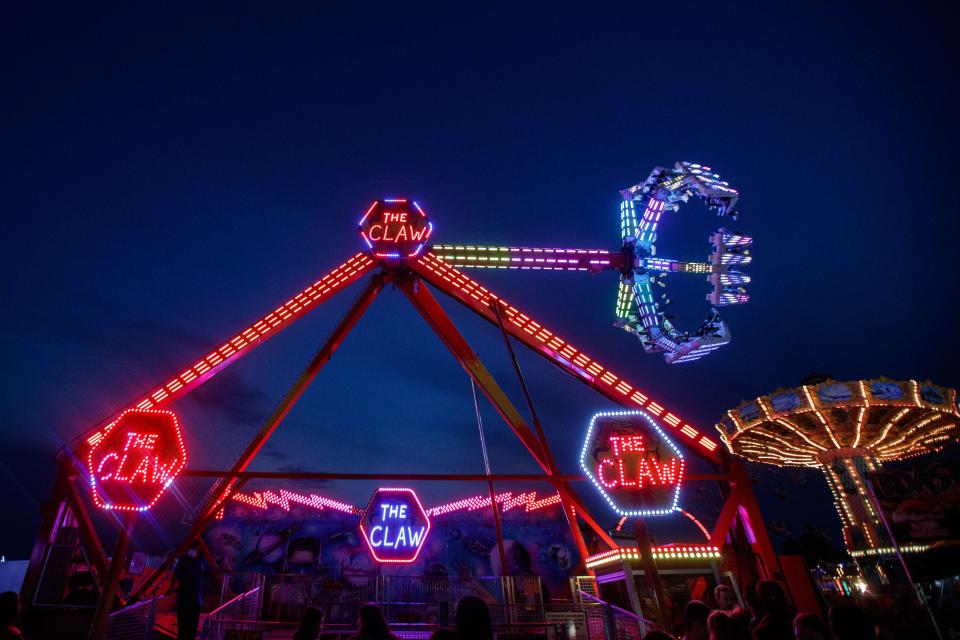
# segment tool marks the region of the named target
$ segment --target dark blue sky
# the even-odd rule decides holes
[[[759,3],[742,5],[646,3],[615,7],[504,4],[467,10],[457,3],[404,9],[391,5],[300,9],[219,7],[113,10],[6,3],[0,11],[3,82],[0,211],[4,221],[0,470],[5,494],[0,554],[25,557],[54,471],[52,456],[57,447],[220,342],[361,248],[353,224],[367,203],[385,194],[413,194],[434,218],[436,241],[617,248],[617,190],[644,179],[652,167],[683,159],[710,164],[742,191],[740,228],[757,237],[750,305],[727,312],[735,341],[713,357],[691,365],[670,368],[611,325],[614,275],[477,272],[476,277],[707,430],[728,406],[822,370],[842,379],[886,374],[960,386],[955,361],[958,213],[952,152],[958,144],[953,35],[945,18],[920,2],[897,11],[878,4]],[[332,470],[482,470],[467,380],[400,296],[387,290],[274,438],[257,468]],[[193,467],[228,466],[338,319],[359,288],[321,308],[174,407],[185,419]],[[588,415],[609,403],[528,354],[522,361],[559,461],[571,472]],[[800,532],[808,521],[837,533],[838,522],[818,477],[762,474],[761,500],[770,517]],[[489,326],[447,303],[449,310],[516,400],[520,400],[498,337]],[[706,253],[705,235],[718,225],[693,206],[662,233],[665,254],[671,227],[677,248]],[[505,427],[486,411],[494,469],[532,470]],[[420,487],[429,505],[483,487]],[[360,504],[374,487],[356,484],[318,489]],[[783,485],[792,495],[790,509],[770,489]],[[692,499],[691,507],[709,520],[710,505]]]

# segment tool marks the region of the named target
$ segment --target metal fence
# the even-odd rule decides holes
[[[155,637],[155,624],[158,613],[161,609],[170,604],[170,600],[162,595],[157,595],[112,612],[109,616],[103,640],[150,640]]]
[[[488,604],[495,632],[499,635],[531,635],[560,640],[624,640],[642,637],[651,627],[649,621],[601,600],[592,594],[576,589],[573,600],[544,602],[540,579],[535,576],[449,578],[433,576],[342,575],[333,571],[308,574],[232,574],[225,577],[222,586],[221,606],[208,616],[203,625],[203,640],[223,640],[231,630],[242,631],[257,637],[289,637],[306,608],[313,606],[321,609],[324,621],[321,637],[327,640],[347,638],[356,633],[357,610],[365,603],[376,604],[382,608],[395,634],[402,638],[426,638],[439,626],[454,626],[456,605],[465,596],[476,596]]]
[[[563,602],[544,605],[537,612],[513,605],[490,605],[495,636],[500,637],[512,635],[542,637],[552,640],[634,640],[643,637],[645,627],[635,616],[604,603],[580,602]],[[254,637],[290,638],[297,622],[241,619],[232,619],[221,614],[217,616],[215,624],[204,624],[202,640],[225,640],[231,631],[243,631]],[[391,632],[403,639],[425,639],[440,626],[453,626],[453,621],[446,625],[423,621],[406,621],[390,619]],[[319,637],[325,640],[346,640],[356,634],[356,624],[334,623],[324,621]],[[398,606],[402,603],[390,603]]]
[[[591,594],[580,590],[578,594],[583,605],[590,604],[603,607],[604,631],[607,638],[639,638],[644,636],[648,630],[653,629],[653,622],[636,614],[606,602]]]
[[[259,623],[263,606],[263,588],[260,584],[243,593],[238,594],[206,615],[201,625],[201,640],[223,640],[228,631],[260,631]]]
[[[333,571],[304,574],[260,574],[236,573],[223,577],[221,603],[260,584],[263,588],[261,620],[273,622],[291,622],[299,620],[307,607],[319,607],[323,612],[326,621],[332,624],[354,624],[359,607],[366,603],[374,603],[382,606],[389,620],[410,623],[450,624],[456,603],[466,595],[476,596],[489,603],[519,605],[526,609],[542,608],[543,603],[540,580],[536,577],[480,577],[454,578],[435,576],[346,575]]]

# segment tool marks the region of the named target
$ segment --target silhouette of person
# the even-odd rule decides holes
[[[177,591],[176,611],[178,628],[177,633],[178,640],[194,640],[197,632],[202,601],[203,593],[204,564],[200,554],[200,544],[195,541],[190,546],[187,551],[177,562],[173,577],[174,587]]]
[[[683,640],[708,640],[710,634],[707,624],[711,611],[707,605],[699,600],[691,600],[684,605],[683,616],[685,635],[684,633]]]
[[[399,640],[390,631],[382,610],[378,606],[371,604],[366,604],[360,607],[358,614],[358,632],[349,640]]]
[[[717,609],[729,612],[735,609],[737,605],[737,601],[733,589],[729,586],[722,584],[716,586],[714,590],[714,599],[716,603]]]
[[[455,619],[456,629],[462,640],[493,640],[492,622],[489,608],[485,602],[476,596],[467,596],[458,601]]]
[[[323,613],[318,607],[308,607],[301,618],[298,630],[294,633],[293,640],[315,640],[320,630],[321,625],[323,621]]]

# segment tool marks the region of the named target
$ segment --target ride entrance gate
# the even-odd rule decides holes
[[[725,453],[718,442],[619,375],[431,251],[432,224],[417,203],[400,198],[375,201],[360,220],[359,229],[369,250],[358,253],[174,376],[91,429],[59,455],[60,470],[52,499],[45,508],[44,519],[23,589],[27,605],[44,606],[36,597],[42,586],[61,530],[67,525],[76,531],[92,570],[96,588],[109,611],[121,566],[110,562],[88,511],[89,502],[77,484],[95,483],[94,471],[82,465],[120,416],[129,411],[149,412],[165,409],[258,346],[354,283],[365,281],[362,292],[270,416],[228,470],[202,470],[191,464],[181,475],[216,478],[214,485],[194,511],[189,534],[159,565],[147,571],[147,576],[121,603],[136,602],[154,591],[159,583],[168,577],[174,561],[194,542],[223,509],[226,502],[253,478],[397,480],[468,481],[488,483],[492,504],[495,500],[494,485],[499,482],[546,481],[555,489],[580,556],[585,562],[590,556],[580,522],[611,552],[620,546],[576,493],[572,484],[585,478],[580,475],[563,475],[554,458],[514,356],[512,342],[520,343],[617,405],[656,417],[661,429],[686,451],[716,466],[717,473],[706,475],[687,474],[686,481],[720,482],[724,496],[723,506],[706,542],[720,549],[739,531],[753,551],[756,565],[748,570],[761,577],[781,578],[778,562],[744,468]],[[542,471],[542,475],[357,473],[270,473],[249,471],[249,466],[358,321],[388,284],[405,296],[497,412]],[[529,422],[513,404],[436,299],[432,291],[439,291],[491,323],[503,336],[528,403]],[[498,509],[492,509],[503,554]],[[121,543],[112,555],[122,560],[127,549]],[[133,518],[117,522],[128,533]]]

